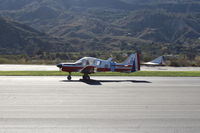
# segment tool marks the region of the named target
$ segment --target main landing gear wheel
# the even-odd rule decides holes
[[[66,77],[68,78],[66,79],[71,80],[71,76],[70,75]]]
[[[83,75],[83,80],[90,80],[90,76],[88,75]]]
[[[71,74],[70,72],[69,75],[67,77],[68,80],[71,80],[72,79]]]

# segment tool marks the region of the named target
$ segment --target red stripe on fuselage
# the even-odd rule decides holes
[[[85,67],[64,67],[63,66],[62,71],[69,72],[77,72],[84,68]],[[117,68],[116,67],[115,72],[124,72],[131,71],[131,69],[127,68]],[[112,70],[109,68],[97,68],[97,72],[107,72]]]
[[[84,67],[72,67],[66,66],[68,67],[62,67],[62,71],[69,72],[77,72],[83,68]]]
[[[111,69],[109,68],[97,68],[97,72],[104,72],[111,71]]]

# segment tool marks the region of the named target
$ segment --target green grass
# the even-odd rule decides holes
[[[200,77],[200,71],[139,71],[141,72],[130,73],[126,73],[110,72],[106,72],[91,74],[93,76],[157,76],[174,77]],[[55,71],[0,71],[0,76],[65,76],[69,74],[65,72]],[[80,76],[83,74],[79,73],[72,73],[72,76]]]

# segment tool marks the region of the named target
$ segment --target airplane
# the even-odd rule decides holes
[[[159,56],[161,57],[157,57],[157,58],[153,60],[142,64],[142,65],[153,66],[161,66],[165,65],[164,56]]]
[[[135,54],[131,54],[125,61],[121,63],[117,63],[113,61],[112,62],[112,58],[107,59],[109,60],[104,60],[92,57],[84,57],[74,63],[61,63],[56,66],[62,71],[70,73],[69,74],[67,77],[68,81],[72,79],[71,74],[73,72],[78,72],[83,73],[83,80],[90,80],[90,78],[89,74],[91,74],[97,72],[120,72],[129,73],[133,72],[140,71],[140,57],[138,53],[133,53]]]

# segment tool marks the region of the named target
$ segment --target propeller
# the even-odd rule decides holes
[[[58,67],[60,71],[62,71],[62,67],[63,65],[62,64],[58,64],[57,67]]]

